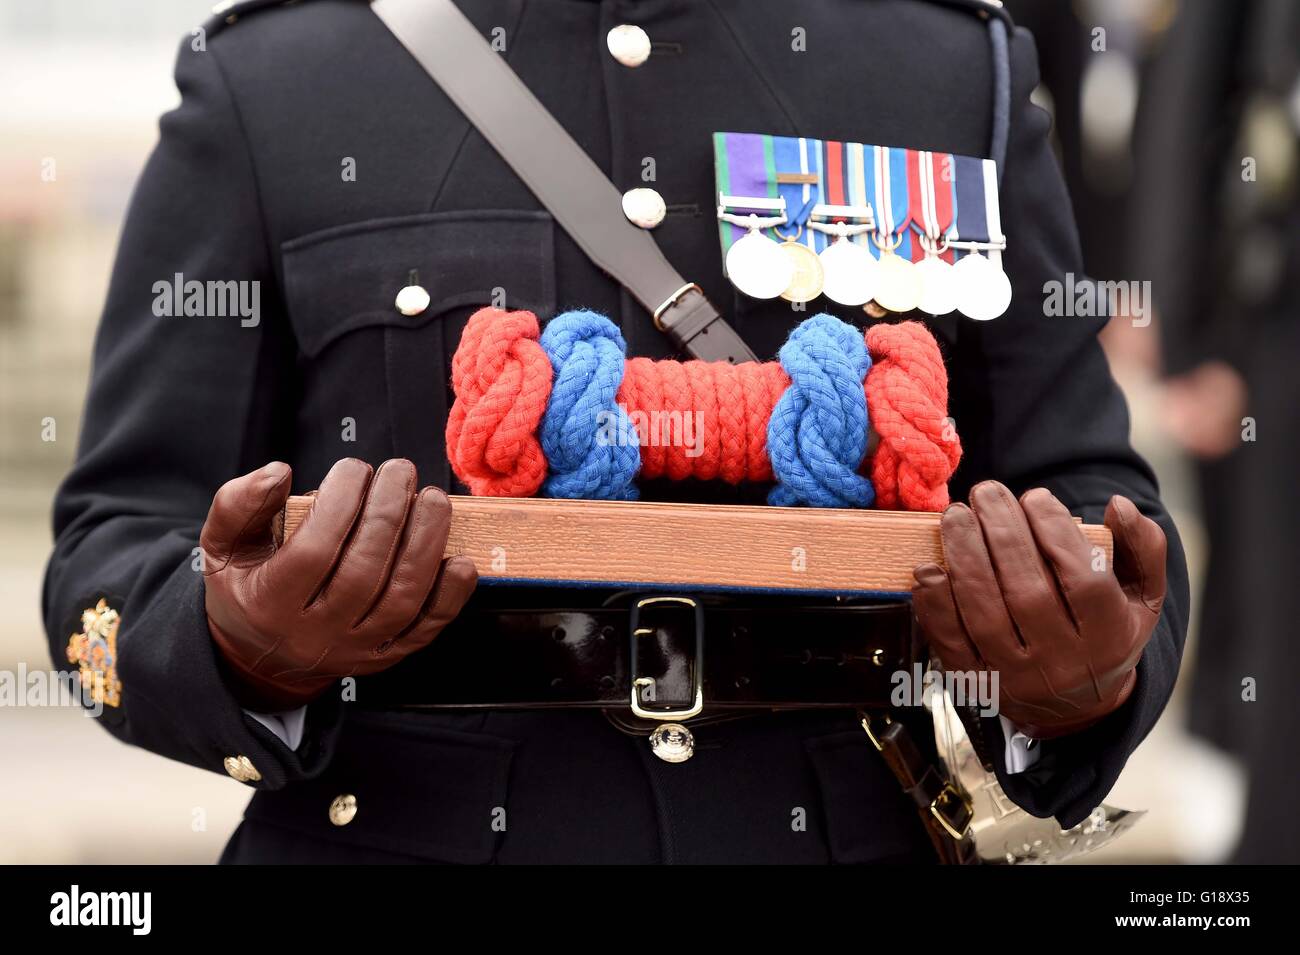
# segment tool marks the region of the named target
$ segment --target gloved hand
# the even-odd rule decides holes
[[[241,704],[268,713],[295,708],[317,697],[339,678],[381,671],[428,644],[457,615],[475,588],[477,577],[474,562],[461,556],[443,560],[450,521],[450,504],[444,492],[428,486],[417,493],[417,470],[409,460],[389,460],[376,471],[358,459],[338,461],[324,480],[301,527],[288,542],[277,544],[273,527],[290,493],[291,469],[279,461],[226,483],[217,493],[201,533],[208,623],[212,636],[239,683]]]
[[[918,623],[946,670],[999,670],[1000,712],[1029,737],[1044,739],[1081,731],[1121,706],[1132,692],[1139,658],[1156,625],[1165,593],[1166,536],[1157,524],[1140,514],[1133,503],[1120,495],[1111,498],[1103,518],[1114,539],[1114,568],[1094,569],[1092,548],[1063,504],[1044,488],[1029,490],[1018,502],[1004,485],[990,480],[974,487],[970,507],[954,503],[943,514],[941,528],[947,571],[932,563],[916,568],[913,597]]]

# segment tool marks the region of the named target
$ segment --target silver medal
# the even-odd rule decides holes
[[[764,236],[756,229],[752,229],[735,242],[727,252],[725,263],[729,279],[738,290],[755,299],[770,299],[776,297],[786,290],[795,277],[794,263],[782,251],[780,243]]]
[[[992,320],[1003,314],[1009,306],[1012,296],[1012,291],[1008,277],[1000,267],[979,253],[972,252],[960,259],[953,270],[957,288],[957,309],[969,318],[980,321]]]
[[[955,267],[935,254],[928,254],[914,266],[920,278],[921,292],[917,307],[922,311],[936,316],[947,314],[957,307],[957,285],[953,273]]]
[[[877,261],[866,248],[845,237],[840,237],[831,242],[820,254],[824,275],[823,294],[833,301],[846,306],[861,306],[872,298],[876,289]]]
[[[917,269],[911,261],[904,259],[891,250],[882,250],[876,271],[876,287],[874,298],[877,304],[891,312],[904,313],[916,308],[921,296],[921,289]]]
[[[1009,278],[1006,273],[1001,267],[994,265],[986,289],[987,297],[985,301],[987,320],[999,317],[1007,311],[1013,298],[1013,291]]]

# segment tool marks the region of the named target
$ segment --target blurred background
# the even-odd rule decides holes
[[[1290,804],[1300,709],[1286,674],[1295,673],[1300,574],[1283,546],[1297,537],[1297,510],[1286,511],[1300,448],[1300,206],[1296,194],[1300,137],[1300,5],[1292,1],[1008,0],[1014,19],[1037,34],[1043,82],[1034,98],[1055,117],[1054,136],[1074,201],[1090,277],[1150,284],[1156,318],[1112,318],[1104,342],[1132,409],[1134,442],[1153,464],[1186,545],[1194,586],[1194,627],[1176,695],[1157,728],[1135,755],[1108,801],[1151,811],[1141,825],[1094,860],[1146,862],[1300,861],[1297,826]],[[205,0],[46,0],[0,5],[0,602],[0,671],[49,667],[38,604],[54,489],[74,457],[92,340],[130,190],[156,135],[157,116],[180,101],[170,76],[179,41],[209,15]],[[210,862],[216,859],[249,796],[242,784],[121,745],[73,709],[0,706],[0,862]]]

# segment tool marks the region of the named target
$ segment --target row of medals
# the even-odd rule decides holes
[[[916,263],[897,255],[892,244],[874,239],[882,250],[878,260],[863,246],[839,235],[820,254],[791,237],[779,243],[753,228],[729,248],[725,262],[729,278],[740,291],[756,299],[782,298],[793,303],[806,303],[823,294],[833,301],[846,306],[864,306],[871,301],[886,311],[901,313],[917,309],[937,316],[956,311],[970,318],[983,321],[1003,315],[1010,303],[1012,290],[1004,270],[984,255],[970,251],[951,265],[940,256],[941,249],[925,241],[926,255]]]

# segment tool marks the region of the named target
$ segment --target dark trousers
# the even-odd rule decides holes
[[[693,759],[673,765],[654,757],[645,738],[623,734],[595,711],[493,711],[473,714],[357,712],[350,714],[337,754],[322,777],[278,792],[257,793],[222,858],[223,863],[800,863],[935,862],[933,851],[913,808],[850,711],[767,714],[698,727]],[[356,797],[357,813],[349,824],[337,827],[328,819],[330,802],[343,793]]]

